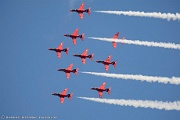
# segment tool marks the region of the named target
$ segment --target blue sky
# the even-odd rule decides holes
[[[92,0],[55,0],[51,1],[47,0],[0,0],[0,30],[1,48],[0,52],[1,56],[0,63],[1,67],[0,72],[0,107],[0,115],[11,116],[54,116],[60,119],[123,119],[128,120],[133,119],[137,120],[142,119],[150,120],[155,119],[162,119],[167,120],[171,119],[180,120],[180,111],[170,111],[151,109],[129,107],[104,104],[87,101],[76,98],[79,96],[94,97],[98,97],[97,91],[90,91],[90,87],[97,87],[106,81],[106,87],[112,87],[111,95],[104,93],[102,98],[122,99],[173,101],[180,100],[180,87],[176,85],[143,82],[128,80],[114,79],[83,74],[79,72],[78,75],[71,74],[71,78],[67,80],[64,73],[56,71],[59,68],[65,68],[72,63],[74,64],[73,68],[79,68],[79,71],[86,71],[105,72],[104,66],[95,62],[95,60],[102,60],[107,58],[107,56],[112,55],[112,60],[118,60],[117,68],[109,67],[109,73],[136,74],[170,77],[175,76],[180,78],[180,51],[171,49],[158,48],[141,46],[117,44],[117,49],[114,49],[110,43],[88,39],[88,37],[112,37],[116,32],[120,31],[119,38],[124,37],[133,40],[139,39],[144,41],[167,42],[180,43],[180,21],[170,21],[159,19],[140,17],[134,17],[104,14],[92,12],[98,10],[117,10],[126,11],[130,10],[135,11],[171,13],[180,13],[180,3],[178,0],[168,1],[157,0],[145,1],[138,0],[132,1],[128,0],[124,1]],[[68,93],[74,92],[72,101],[65,99],[65,104],[60,104],[59,98],[51,95],[52,92],[60,92],[68,87]],[[78,8],[83,1],[85,4],[85,8],[91,7],[92,11],[89,17],[85,12],[83,21],[80,19],[77,13],[70,13],[69,9]],[[77,45],[74,46],[71,39],[63,36],[62,34],[71,33],[77,28],[79,28],[79,34],[85,33],[85,38],[84,42],[77,38]],[[72,56],[74,54],[81,54],[87,47],[90,54],[94,52],[94,62],[87,59],[85,65],[82,64],[80,59]],[[58,46],[61,42],[65,42],[63,47],[70,47],[68,56],[63,52],[59,60],[54,52],[49,51],[48,48],[53,48]]]

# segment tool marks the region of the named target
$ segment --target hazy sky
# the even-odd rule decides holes
[[[55,0],[51,1],[47,0],[0,0],[0,32],[1,48],[0,53],[1,57],[0,62],[1,69],[0,76],[0,116],[52,116],[61,119],[84,119],[88,120],[97,119],[110,119],[137,120],[141,119],[152,120],[158,120],[160,119],[167,120],[171,119],[176,120],[180,120],[180,112],[175,110],[169,111],[146,108],[138,108],[123,106],[105,104],[83,100],[76,97],[94,97],[98,98],[98,92],[89,90],[92,87],[97,87],[106,81],[106,87],[112,87],[111,94],[104,93],[102,98],[111,99],[125,99],[161,101],[169,101],[171,102],[180,100],[180,85],[165,84],[154,82],[153,83],[103,77],[90,75],[81,73],[82,71],[101,72],[105,72],[104,66],[95,62],[97,60],[103,60],[112,54],[112,60],[118,60],[116,69],[110,65],[108,73],[123,74],[139,74],[149,76],[174,77],[180,77],[180,50],[131,45],[118,43],[115,50],[110,42],[100,41],[87,38],[90,37],[102,37],[111,38],[116,32],[120,32],[119,38],[125,37],[130,40],[136,40],[160,42],[168,42],[180,44],[180,20],[170,21],[162,19],[139,17],[133,17],[121,15],[113,15],[94,12],[102,10],[131,11],[157,12],[166,13],[180,13],[180,2],[177,0],[170,1],[154,0],[148,1],[136,0],[132,2],[131,0],[122,1],[96,0]],[[85,4],[85,8],[91,7],[91,14],[84,13],[84,20],[80,19],[77,13],[70,13],[68,10],[78,8],[83,1]],[[52,96],[52,92],[62,92],[65,88],[69,88],[67,93],[73,93],[73,100],[65,99],[64,104],[61,104],[58,97]],[[62,35],[72,33],[77,27],[79,30],[79,34],[85,33],[85,38],[84,42],[77,38],[77,45],[74,46],[71,39]],[[63,72],[56,71],[59,68],[67,68],[72,62],[74,64],[73,68],[79,68],[79,72],[77,76],[72,73],[69,81]],[[61,42],[65,42],[63,48],[70,47],[68,56],[63,52],[60,59],[58,59],[55,52],[47,50],[50,48],[56,48]],[[74,54],[80,54],[87,48],[89,54],[94,53],[93,61],[87,59],[85,65],[82,64],[80,59],[72,56]]]

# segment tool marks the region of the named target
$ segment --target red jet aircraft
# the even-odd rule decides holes
[[[53,93],[51,94],[59,97],[60,97],[60,102],[63,103],[64,103],[64,97],[68,97],[71,101],[72,97],[72,94],[74,93],[68,94],[66,94],[66,93],[68,89],[69,88],[67,88],[62,91],[64,92],[58,93]]]
[[[77,12],[82,20],[83,18],[83,12],[89,13],[87,14],[90,15],[90,9],[92,8],[84,9],[84,3],[82,3],[80,7],[77,9],[73,9],[69,11],[72,12]]]
[[[56,71],[62,71],[66,73],[66,78],[70,79],[68,78],[70,78],[70,73],[72,72],[76,74],[76,76],[78,72],[78,68],[72,70],[73,64],[71,64],[65,69],[59,69]]]
[[[117,60],[112,62],[110,62],[111,56],[112,55],[108,56],[108,57],[106,60],[102,61],[98,61],[98,60],[95,62],[104,64],[106,72],[107,72],[109,68],[109,64],[115,65],[113,66],[116,67]]]
[[[82,35],[78,35],[78,29],[77,29],[72,33],[74,34],[64,34],[64,36],[71,37],[74,45],[76,45],[76,38],[78,38],[79,37],[83,42],[84,38],[84,32]]]
[[[86,58],[90,58],[92,61],[94,54],[94,53],[90,55],[88,55],[88,49],[86,49],[83,53],[79,55],[80,54],[76,54],[72,56],[79,57],[80,57],[82,61],[83,64],[85,64],[86,60]]]
[[[59,59],[61,56],[61,52],[63,51],[64,53],[65,51],[67,55],[68,53],[69,47],[64,49],[63,48],[63,42],[56,48],[50,48],[47,50],[51,50],[56,52]]]
[[[113,39],[119,39],[118,38],[119,32],[117,32],[113,37]],[[113,47],[116,48],[117,45],[116,44],[115,40],[112,42]],[[124,37],[121,39],[124,40],[126,38]],[[121,43],[124,44],[124,42]]]
[[[106,84],[106,82],[104,82],[99,88],[95,87],[96,88],[91,88],[91,90],[97,90],[100,98],[102,98],[103,92],[104,91],[108,92],[109,96],[110,94],[111,87],[109,88],[104,89],[106,88],[104,88]]]

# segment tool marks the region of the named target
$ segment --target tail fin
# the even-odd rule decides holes
[[[113,60],[112,64],[114,67],[115,69],[117,61],[118,60],[114,61]]]
[[[72,97],[73,93],[69,94],[68,93],[68,97],[71,101],[72,99]]]
[[[90,54],[90,60],[92,61],[93,60],[94,52],[91,56]]]
[[[73,74],[74,72],[77,76],[78,72],[78,68],[77,68],[73,70]]]
[[[90,9],[92,8],[88,8],[87,11],[88,15],[90,15]]]
[[[81,38],[82,41],[84,41],[84,35],[86,34],[83,33],[80,38]]]
[[[122,41],[123,46],[124,44],[123,40],[126,38],[124,37],[123,36]]]

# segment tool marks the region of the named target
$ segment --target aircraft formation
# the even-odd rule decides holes
[[[112,56],[110,55],[104,60],[96,60],[97,63],[99,63],[103,64],[106,72],[108,72],[109,68],[109,65],[113,65],[115,69],[116,68],[117,60],[113,61],[111,61]],[[70,73],[73,73],[77,75],[78,71],[78,68],[72,69],[73,65],[74,64],[70,64],[67,68],[58,68],[57,71],[60,71],[65,73],[67,79],[71,78],[70,77]],[[96,90],[97,91],[100,98],[102,98],[103,94],[103,92],[107,92],[110,96],[111,87],[107,88],[105,88],[106,82],[103,82],[101,86],[100,84],[100,87],[93,87],[89,89],[94,90]],[[87,49],[81,54],[75,54],[72,56],[81,58],[82,64],[85,64],[86,62],[86,58],[89,58],[92,62],[94,54],[95,53],[89,54],[88,53],[88,49]],[[63,43],[64,45],[63,41],[62,44],[61,42],[57,48],[48,48],[48,50],[55,51],[59,60],[61,57],[61,53],[64,52],[68,55],[68,53],[69,47],[63,49]],[[70,99],[71,101],[73,93],[69,94],[66,93],[68,89],[69,88],[65,88],[62,92],[58,93],[52,93],[52,95],[57,96],[60,98],[60,103],[64,103],[64,98],[66,97]],[[77,29],[71,34],[64,34],[64,36],[69,37],[71,38],[74,45],[76,45],[76,39],[79,38],[83,41],[84,41],[84,33],[80,35],[78,33],[78,29]],[[84,9],[84,3],[82,3],[78,9],[73,9],[69,11],[72,12],[77,12],[81,20],[82,18],[83,20],[83,14],[84,12],[88,13],[89,16],[90,14],[90,9],[92,8]],[[113,46],[115,50],[117,46],[116,39],[118,39],[119,32],[117,32],[112,38],[115,40],[112,42],[112,46]],[[123,37],[122,40],[124,39]],[[122,44],[124,44],[123,42]]]

